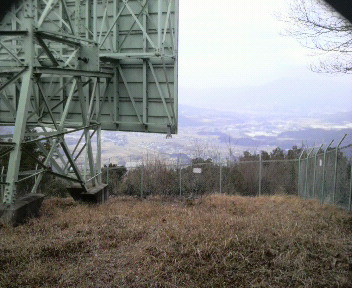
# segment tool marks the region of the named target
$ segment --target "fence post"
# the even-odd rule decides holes
[[[350,179],[350,191],[349,206],[349,210],[351,213],[352,209],[352,164],[351,162],[351,166]]]
[[[39,176],[37,175],[34,177],[35,181],[36,183]],[[38,168],[38,164],[36,164],[35,169],[37,172]],[[33,192],[34,191],[30,192],[33,193]]]
[[[314,150],[316,148],[312,148],[312,150],[307,154],[306,167],[305,188],[305,198],[308,199],[308,172],[309,162],[309,158],[311,154]]]
[[[324,151],[323,168],[323,172],[322,187],[321,196],[322,194],[321,204],[324,204],[325,189],[325,185],[326,169],[326,155],[327,151],[331,146],[334,141],[335,140],[332,140],[329,145],[328,145]]]
[[[219,160],[220,175],[219,184],[220,190],[220,194],[222,194],[222,166],[221,157]]]
[[[140,192],[140,196],[142,200],[143,197],[143,183],[144,165],[142,165],[141,168],[141,177]]]
[[[106,183],[108,186],[109,182],[109,172],[110,158],[108,159],[107,170],[106,180],[107,178],[106,182],[108,183]]]
[[[298,189],[297,193],[298,191],[298,196],[299,196],[303,197],[299,194],[301,194],[300,188],[301,180],[300,182],[301,178],[301,159],[305,151],[304,149],[303,149],[299,157],[298,162]]]
[[[320,146],[315,154],[314,164],[313,179],[313,198],[316,198],[315,195],[316,197],[315,192],[316,180],[316,176],[317,160],[317,156],[319,152],[323,146],[323,144],[320,145],[322,146]]]
[[[1,187],[0,194],[1,192],[0,197],[1,195],[0,201],[1,201],[0,203],[2,203],[3,198],[4,194],[4,184],[1,184],[0,187]],[[0,183],[1,181],[2,183],[5,182],[4,177],[4,168],[6,167],[2,166],[1,173]]]
[[[84,181],[86,182],[88,177],[87,172],[88,166],[87,168],[88,160],[88,151],[89,150],[85,149],[85,153],[83,154],[85,154],[84,167]],[[93,177],[93,176],[94,175],[90,176]]]
[[[180,163],[179,170],[180,168],[179,177],[179,192],[181,198],[182,196],[182,166]]]
[[[333,204],[335,204],[335,199],[337,187],[337,172],[338,158],[338,154],[339,148],[342,143],[347,136],[349,134],[345,134],[344,136],[339,143],[336,148],[335,155],[335,163],[334,178],[334,182],[333,199]]]
[[[260,197],[262,192],[261,190],[262,186],[261,188],[262,178],[262,156],[260,151],[259,158],[259,181],[258,186],[259,184],[258,189],[258,196]]]

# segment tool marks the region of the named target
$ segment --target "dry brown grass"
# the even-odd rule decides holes
[[[198,200],[188,202],[155,198],[142,201],[131,198],[121,198],[111,199],[108,204],[94,207],[78,204],[69,199],[52,199],[44,202],[41,217],[17,228],[1,228],[0,233],[0,287],[352,287],[352,217],[345,212],[329,206],[322,206],[313,201],[304,201],[294,197],[277,196],[273,197],[250,198],[214,195]]]

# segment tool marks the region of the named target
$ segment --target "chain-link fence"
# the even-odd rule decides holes
[[[323,145],[303,151],[298,161],[299,165],[299,177],[298,192],[300,196],[309,199],[315,198],[320,200],[322,203],[333,204],[351,211],[352,189],[352,171],[351,167],[352,161],[352,139],[351,135],[347,135],[334,147],[332,147],[333,141],[325,147]]]
[[[72,184],[68,181],[49,174],[43,174],[43,178],[36,191],[37,193],[41,193],[47,196],[58,197],[64,197],[67,195],[67,191],[65,188],[70,186]],[[35,182],[41,173],[41,171],[36,165],[35,170],[31,167],[21,167],[19,173],[18,177],[16,193],[16,197],[21,197],[32,192],[33,187]],[[0,203],[2,203],[7,185],[6,179],[7,175],[6,166],[0,166]]]
[[[161,160],[142,162],[129,168],[121,167],[111,164],[104,167],[102,173],[103,182],[109,184],[110,195],[133,195],[141,197],[152,195],[195,197],[202,195],[216,193],[223,193],[231,195],[256,196],[267,195],[297,195],[306,199],[319,199],[321,203],[332,204],[351,211],[352,205],[352,135],[346,135],[341,141],[333,141],[328,145],[322,145],[314,148],[290,150],[285,153],[278,148],[270,154],[262,151],[260,154],[248,155],[229,161],[194,159],[189,163],[167,163]],[[26,175],[21,175],[21,190],[29,193],[33,184],[33,178],[27,180]],[[5,188],[6,172],[4,167],[0,167],[0,197],[2,198]],[[57,182],[47,179],[40,187],[42,191],[55,190]],[[60,195],[62,189],[52,195]]]
[[[225,162],[221,161],[214,162],[210,159],[201,163],[199,158],[187,164],[176,163],[170,164],[159,161],[141,163],[131,168],[120,167],[112,165],[103,169],[103,180],[108,182],[111,195],[133,195],[143,197],[151,195],[177,196],[190,197],[214,193],[221,193],[248,196],[273,195],[296,195],[308,199],[318,198],[322,203],[334,204],[351,211],[352,189],[351,169],[352,155],[352,143],[351,135],[346,135],[334,148],[332,142],[328,145],[305,149],[297,149],[294,154],[283,153],[278,156],[274,154],[263,153],[249,157],[240,157],[239,159]]]
[[[145,197],[151,195],[180,196],[188,197],[216,193],[237,194],[235,195],[251,196],[285,194],[297,195],[298,169],[298,160],[259,160],[257,161],[231,161],[215,163],[210,161],[203,163],[177,164],[167,164],[160,162],[141,165],[127,169],[124,167],[105,167],[103,171],[103,181],[108,181],[111,194],[121,195],[123,194],[141,196]]]

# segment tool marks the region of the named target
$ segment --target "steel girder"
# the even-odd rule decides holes
[[[35,192],[45,172],[79,183],[86,191],[89,184],[95,186],[101,183],[101,130],[153,132],[160,133],[177,133],[177,86],[178,0],[23,0],[13,5],[0,24],[0,126],[14,126],[13,135],[0,135],[7,140],[0,143],[5,149],[0,153],[0,157],[9,154],[9,165],[2,169],[0,185],[4,188],[3,203],[11,205],[16,199],[16,187],[19,182],[30,177],[35,177],[35,184],[31,192]],[[30,143],[35,143],[43,156],[37,160],[37,169],[28,171],[20,171],[21,154],[28,153],[25,146]],[[82,134],[76,140],[75,146],[67,142],[67,135],[74,132]],[[79,169],[78,159],[86,159],[85,169]]]

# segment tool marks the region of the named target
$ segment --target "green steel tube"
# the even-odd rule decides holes
[[[179,181],[179,189],[180,197],[182,197],[182,167],[180,164],[180,168]]]
[[[141,166],[141,177],[140,192],[140,196],[142,200],[143,197],[143,182],[144,166],[145,165]]]
[[[331,146],[334,141],[333,139],[324,151],[323,167],[323,171],[322,188],[321,193],[322,197],[321,200],[321,204],[324,204],[325,189],[325,185],[326,169],[326,155],[327,151]]]
[[[97,151],[95,167],[95,173],[98,177],[97,178],[98,185],[102,183],[102,177],[101,160],[102,151],[101,140],[101,126],[98,126],[97,130]],[[96,101],[99,102],[99,100]],[[100,99],[99,97],[98,99]]]
[[[301,159],[303,155],[303,154],[305,151],[303,150],[300,155],[298,161],[298,188],[297,186],[298,190],[298,196],[301,196],[300,193],[301,195],[300,191],[301,193],[300,189],[301,177]]]
[[[4,187],[6,187],[2,184],[0,184],[1,190],[0,199],[0,203],[2,203],[2,201],[4,193]],[[1,174],[0,182],[5,182],[4,178],[3,174],[4,176],[4,171],[5,167],[3,166],[2,165]]]
[[[259,185],[258,190],[258,194],[259,198],[261,195],[262,190],[261,192],[261,190],[262,186],[261,188],[262,184],[261,186],[262,182],[262,156],[260,152],[259,154],[259,180],[258,187]]]
[[[314,165],[313,180],[313,197],[314,199],[316,195],[315,194],[315,190],[316,174],[317,160],[317,156],[320,150],[323,146],[323,143],[319,148],[315,154]]]
[[[107,175],[106,180],[107,178],[106,182],[108,182],[105,184],[109,184],[109,172],[110,158],[108,160],[107,171]]]
[[[308,172],[309,162],[309,158],[311,154],[314,150],[316,148],[312,148],[312,149],[308,154],[306,160],[307,164],[306,162],[306,170],[305,185],[305,197],[307,200],[308,196]]]
[[[220,180],[219,178],[220,182],[219,184],[220,186],[220,194],[222,194],[222,164],[220,160]]]
[[[16,144],[10,154],[8,164],[9,162],[7,173],[6,182],[9,183],[5,188],[5,191],[3,199],[3,204],[10,205],[14,203],[16,199],[16,183],[18,179],[19,170],[22,151],[21,148],[21,143],[24,139],[25,129],[26,125],[25,125],[29,108],[30,101],[30,97],[32,73],[32,67],[28,71],[24,72],[22,79],[22,83],[21,87],[20,92],[17,115],[15,125],[14,134],[12,142]],[[29,40],[33,42],[33,36],[32,38],[27,39],[24,44],[28,44],[30,47]],[[31,46],[29,50],[33,50]]]
[[[339,143],[336,148],[335,157],[335,162],[334,179],[334,184],[333,197],[332,201],[334,205],[335,203],[335,199],[337,187],[337,172],[338,158],[338,154],[339,148],[342,143],[347,136],[347,134],[346,133]]]
[[[351,162],[351,166],[350,179],[350,190],[349,205],[349,211],[352,211],[352,164]]]

